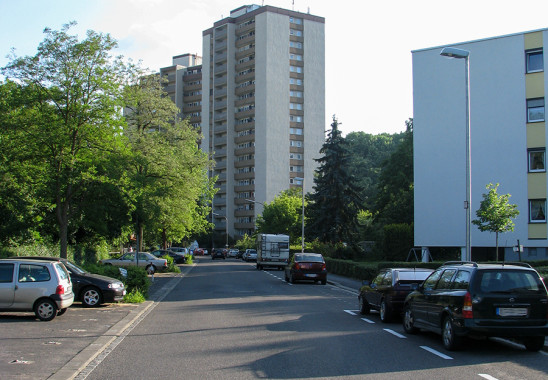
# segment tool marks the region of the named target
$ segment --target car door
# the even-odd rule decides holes
[[[370,306],[377,308],[380,302],[381,294],[379,290],[383,281],[383,279],[387,273],[386,271],[382,271],[374,278],[366,291],[365,295],[366,299]]]
[[[433,272],[423,283],[420,287],[418,291],[411,294],[410,304],[416,323],[426,325],[428,325],[428,312],[429,304],[431,301],[431,295],[434,290],[437,283],[443,271],[441,269]]]
[[[8,308],[13,304],[15,288],[15,279],[14,275],[15,269],[15,263],[0,263],[0,308]]]
[[[436,327],[441,327],[441,314],[446,307],[450,304],[450,299],[453,292],[452,287],[452,279],[457,271],[458,270],[452,268],[444,270],[436,284],[427,301],[428,323]]]
[[[14,295],[13,306],[16,308],[21,308],[32,309],[32,306],[35,301],[42,296],[50,295],[52,291],[50,284],[51,277],[52,275],[46,265],[31,263],[20,263],[19,266],[15,293]]]

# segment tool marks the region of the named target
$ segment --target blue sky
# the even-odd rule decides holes
[[[72,31],[83,38],[87,29],[110,34],[119,41],[119,48],[115,53],[143,62],[144,66],[154,70],[171,65],[172,56],[187,53],[201,53],[202,31],[241,5],[256,3],[291,9],[324,17],[326,21],[326,129],[330,123],[333,113],[337,115],[343,132],[362,131],[374,134],[386,132],[393,133],[405,130],[405,120],[412,116],[412,79],[411,50],[443,45],[544,28],[548,28],[548,0],[529,0],[525,2],[502,0],[461,0],[457,1],[435,0],[337,0],[267,0],[263,1],[203,0],[0,0],[0,66],[5,66],[11,47],[15,47],[17,56],[34,55],[38,45],[43,39],[44,27],[60,30],[62,25],[74,20],[79,26]],[[463,20],[454,23],[450,19]]]

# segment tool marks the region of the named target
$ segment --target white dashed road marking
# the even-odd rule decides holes
[[[356,313],[350,310],[345,310],[343,311],[351,315],[355,315],[353,316],[357,315]]]
[[[403,335],[398,333],[397,332],[390,329],[384,328],[383,330],[399,338],[403,339],[407,339],[406,336]]]
[[[498,380],[498,379],[490,375],[486,374],[477,374],[481,377],[489,380]]]
[[[419,346],[423,349],[427,351],[444,359],[450,360],[454,359],[453,358],[444,354],[429,347],[425,346]]]
[[[375,324],[375,322],[366,318],[361,318],[361,320],[366,322],[370,324]]]

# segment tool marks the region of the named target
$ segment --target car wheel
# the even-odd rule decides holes
[[[102,302],[102,295],[100,291],[96,288],[94,287],[88,287],[83,290],[81,297],[82,302],[85,307],[95,307],[99,306]]]
[[[523,339],[523,343],[528,351],[536,352],[537,351],[541,350],[544,346],[545,337],[543,336],[535,336],[533,337],[527,337]]]
[[[385,300],[382,300],[379,308],[380,318],[383,323],[386,323],[390,321],[391,313],[391,311],[389,307],[386,303]]]
[[[443,322],[442,329],[442,338],[444,347],[450,351],[458,349],[460,345],[461,338],[456,335],[455,331],[455,327],[450,317],[446,317]]]
[[[359,306],[360,314],[365,315],[370,313],[370,307],[367,301],[362,298],[364,297],[360,296],[358,298],[359,302]]]
[[[414,325],[414,316],[412,311],[409,305],[406,305],[404,310],[403,327],[406,333],[411,334],[415,334],[419,331],[418,330]]]
[[[64,309],[59,309],[57,313],[57,316],[61,316],[61,315],[65,314],[68,309],[69,308],[62,308]]]
[[[43,321],[50,321],[56,317],[57,313],[57,306],[52,300],[48,299],[41,299],[35,306],[34,311],[37,318]]]

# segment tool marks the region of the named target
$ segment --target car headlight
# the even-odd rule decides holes
[[[108,287],[114,289],[120,289],[124,287],[123,283],[109,283]]]

